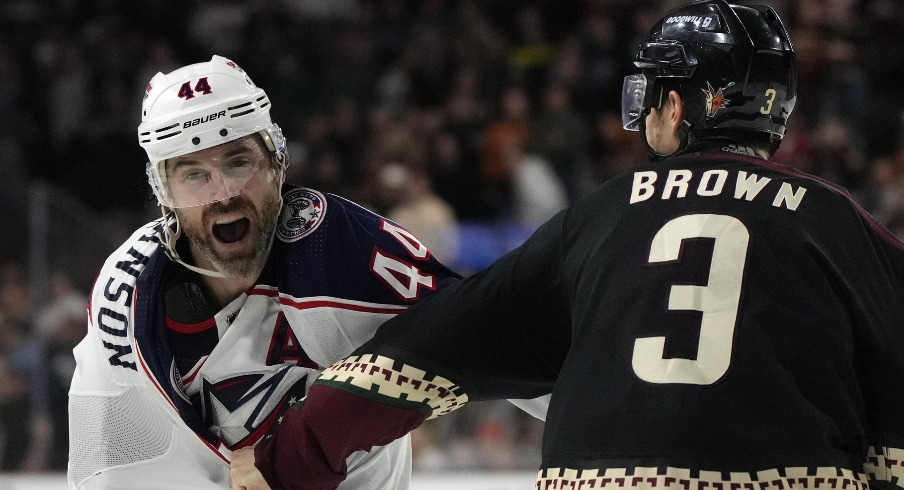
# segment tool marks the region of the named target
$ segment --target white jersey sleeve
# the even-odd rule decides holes
[[[136,278],[116,265],[154,251],[156,244],[143,238],[153,236],[154,230],[149,226],[137,231],[106,263],[92,293],[87,335],[73,351],[77,364],[69,392],[69,419],[70,451],[67,478],[69,487],[78,489],[145,488],[229,488],[229,464],[182,423],[175,409],[143,372],[135,347],[132,329],[127,327],[134,321],[130,302]]]

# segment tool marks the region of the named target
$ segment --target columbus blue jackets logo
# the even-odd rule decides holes
[[[299,378],[289,375],[290,366],[286,365],[273,373],[251,373],[226,379],[215,383],[202,378],[201,402],[202,418],[205,424],[232,449],[255,443],[266,434],[284,411],[305,396],[307,374]]]
[[[277,234],[280,240],[287,242],[294,242],[312,233],[322,223],[326,210],[326,202],[324,196],[316,191],[304,188],[298,188],[290,191],[284,197],[284,206],[277,227]]]

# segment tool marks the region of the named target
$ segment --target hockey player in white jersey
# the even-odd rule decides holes
[[[290,405],[301,398],[322,368],[338,361],[369,339],[378,325],[459,276],[438,262],[416,238],[398,225],[337,196],[285,184],[286,144],[279,127],[270,121],[270,100],[233,61],[215,55],[210,61],[155,75],[146,88],[138,140],[148,155],[147,174],[164,216],[142,227],[106,260],[92,291],[87,336],[74,351],[78,364],[70,389],[70,460],[67,479],[71,488],[228,488],[231,450],[251,446],[264,437]],[[410,470],[410,443],[405,439],[373,451],[351,455],[345,489],[407,489]]]

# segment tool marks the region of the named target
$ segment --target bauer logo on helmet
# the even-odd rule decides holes
[[[205,123],[216,119],[220,117],[224,117],[226,114],[226,109],[218,112],[212,113],[205,116],[187,121],[183,122],[183,128],[186,128]]]

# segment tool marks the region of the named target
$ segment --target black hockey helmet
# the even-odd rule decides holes
[[[625,129],[641,130],[652,107],[658,107],[664,90],[675,89],[682,95],[685,116],[681,148],[685,147],[689,133],[696,138],[705,137],[707,131],[728,129],[749,131],[769,134],[774,152],[785,132],[787,120],[795,104],[797,93],[797,78],[793,46],[782,21],[773,9],[765,6],[744,6],[732,5],[723,0],[704,0],[673,9],[653,27],[648,38],[640,43],[633,62],[642,72],[625,78],[622,99],[622,115]]]

